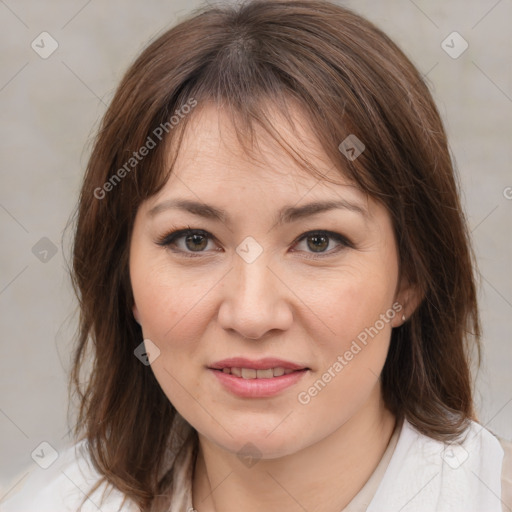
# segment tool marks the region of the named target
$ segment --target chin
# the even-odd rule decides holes
[[[263,459],[276,459],[290,455],[298,451],[303,446],[299,446],[288,428],[279,433],[266,428],[259,430],[255,428],[253,423],[252,428],[229,429],[231,436],[224,431],[218,436],[205,435],[222,449],[237,455],[243,463],[246,458]],[[301,445],[305,442],[301,437]],[[303,428],[299,430],[303,433]]]

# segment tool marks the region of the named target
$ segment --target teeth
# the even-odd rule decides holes
[[[268,369],[260,369],[238,368],[232,367],[234,368],[223,368],[222,371],[224,373],[230,374],[247,379],[266,379],[274,377],[278,377],[284,375],[291,374],[294,370],[288,369],[284,369],[283,367],[279,367]]]
[[[259,379],[264,379],[271,378],[275,375],[273,375],[273,370],[271,369],[262,370],[258,369],[256,372],[256,377]]]
[[[247,379],[253,379],[257,377],[257,370],[253,369],[249,369],[243,368],[241,370],[241,374],[242,378]]]

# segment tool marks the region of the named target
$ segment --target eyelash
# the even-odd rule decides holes
[[[310,236],[325,236],[340,243],[341,247],[322,253],[308,253],[314,255],[306,257],[308,259],[317,259],[327,257],[337,253],[344,248],[354,248],[353,244],[345,237],[339,233],[323,230],[313,230],[303,234],[294,241],[293,246]],[[162,236],[156,241],[157,245],[164,247],[169,247],[176,242],[179,238],[189,235],[198,234],[203,236],[210,240],[215,241],[215,237],[211,236],[208,232],[201,229],[197,229],[186,226],[188,228],[176,229]],[[188,252],[178,249],[170,249],[174,252],[189,257],[200,257],[207,251]]]

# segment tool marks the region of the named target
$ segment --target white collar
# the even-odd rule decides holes
[[[466,432],[464,440],[459,443],[445,443],[433,439],[417,431],[408,421],[404,420],[397,444],[383,478],[366,512],[502,512],[501,499],[501,474],[504,452],[497,438],[482,426],[472,420]]]

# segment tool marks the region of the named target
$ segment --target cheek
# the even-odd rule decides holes
[[[310,291],[308,295],[308,304],[323,322],[332,336],[326,336],[324,342],[336,349],[341,350],[348,343],[366,329],[372,327],[380,319],[382,314],[393,315],[392,306],[395,294],[396,278],[394,271],[382,272],[367,265],[364,269],[359,268],[334,276],[327,276],[322,281],[317,281],[314,293]],[[391,326],[386,323],[384,329],[379,321],[378,327],[389,335]]]
[[[193,307],[199,293],[197,281],[188,277],[186,272],[173,270],[169,263],[168,257],[164,250],[152,247],[144,235],[141,228],[137,229],[137,223],[134,230],[130,252],[130,276],[134,299],[145,337],[157,340],[162,340],[165,334],[171,332],[186,318],[187,314]]]
[[[391,321],[396,313],[391,307],[393,299],[393,286],[369,286],[367,282],[355,280],[350,283],[346,280],[344,286],[325,290],[324,301],[325,323],[333,333],[315,338],[315,342],[321,362],[317,370],[308,382],[298,390],[297,400],[296,417],[308,422],[308,428],[319,436],[326,435],[351,418],[375,391],[388,351],[391,332]]]
[[[188,341],[194,339],[194,335],[200,327],[200,320],[205,317],[201,308],[200,298],[205,293],[201,287],[185,277],[178,277],[169,273],[168,269],[153,266],[152,268],[142,269],[132,274],[132,284],[134,296],[145,337],[158,341],[163,350],[169,348],[168,340],[173,340],[173,344],[188,345]]]
[[[214,309],[212,298],[215,293],[214,287],[218,277],[212,272],[206,272],[199,276],[196,270],[171,266],[165,255],[141,252],[133,251],[131,265],[131,276],[133,293],[143,331],[143,339],[149,339],[159,347],[160,355],[151,365],[153,371],[162,388],[172,402],[176,405],[187,402],[190,398],[190,394],[180,392],[185,389],[192,394],[199,388],[196,382],[201,368],[208,363],[202,341],[208,328]]]
[[[316,288],[317,292],[312,296],[311,310],[319,312],[324,328],[317,330],[317,337],[312,334],[321,359],[313,389],[306,390],[305,402],[309,399],[321,408],[336,403],[341,411],[352,411],[373,388],[384,365],[388,350],[392,327],[391,322],[397,313],[392,307],[395,293],[396,279],[394,268],[386,271],[378,265],[365,265],[365,268],[352,269],[333,279],[325,280]]]
[[[151,364],[151,368],[160,386],[171,403],[182,413],[193,410],[192,404],[201,402],[200,384],[197,371],[191,371],[192,364],[197,368],[206,363],[200,351],[201,346],[200,341],[208,320],[205,310],[206,302],[199,301],[203,293],[198,286],[187,284],[195,281],[171,274],[165,265],[136,265],[137,259],[134,257],[131,275],[133,292],[142,327],[144,339],[149,339],[159,347],[160,355]]]

